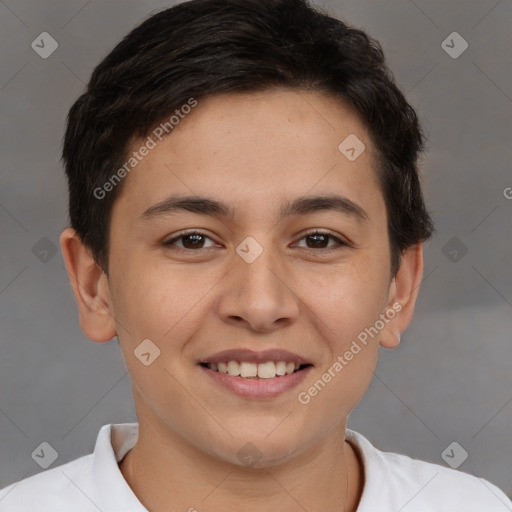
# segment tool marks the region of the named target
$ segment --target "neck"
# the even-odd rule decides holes
[[[225,462],[196,448],[175,433],[157,429],[139,420],[139,436],[136,444],[120,463],[120,469],[125,479],[141,503],[152,512],[167,512],[171,503],[173,510],[193,511],[207,509],[211,512],[242,510],[249,512],[274,509],[284,512],[296,512],[300,510],[331,512],[356,512],[364,483],[362,464],[354,448],[345,439],[345,425],[333,431],[319,443],[300,455],[277,465],[265,468],[251,468]]]

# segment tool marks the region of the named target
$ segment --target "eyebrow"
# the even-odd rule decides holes
[[[233,218],[235,210],[227,204],[211,198],[196,196],[171,196],[149,208],[140,216],[144,220],[148,220],[182,211],[186,211],[202,215],[208,215],[223,218]],[[334,211],[354,218],[360,221],[368,221],[368,215],[362,207],[350,200],[342,196],[329,194],[316,196],[303,196],[284,203],[281,208],[280,214],[282,218],[298,215],[305,215],[320,211]]]

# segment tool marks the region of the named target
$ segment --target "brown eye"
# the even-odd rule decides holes
[[[333,238],[329,236],[331,235],[321,234],[315,234],[311,235],[308,235],[305,239],[311,241],[313,245],[308,248],[326,248],[330,238]]]
[[[311,249],[328,250],[340,248],[340,246],[348,246],[348,244],[343,241],[339,238],[331,234],[332,233],[317,230],[313,230],[301,238],[301,240],[306,240],[306,248]],[[329,246],[329,240],[335,241],[334,245]]]
[[[164,242],[163,245],[167,247],[171,246],[175,246],[179,249],[188,250],[205,249],[204,244],[206,239],[211,240],[211,238],[204,234],[196,231],[191,231],[178,234],[177,236],[169,240]],[[182,242],[181,246],[175,243],[179,241]]]

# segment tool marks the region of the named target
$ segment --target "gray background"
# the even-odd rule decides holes
[[[367,435],[377,447],[446,465],[440,454],[454,440],[470,454],[459,469],[486,478],[512,496],[512,380],[510,347],[512,326],[512,202],[503,193],[512,183],[511,164],[512,102],[511,71],[511,0],[459,1],[341,1],[317,2],[332,13],[365,30],[382,44],[397,81],[422,119],[431,149],[422,163],[426,199],[438,227],[438,235],[427,244],[425,275],[414,320],[396,351],[383,350],[371,388],[349,419],[349,427]],[[161,1],[7,0],[0,3],[1,72],[0,76],[1,160],[0,216],[1,230],[0,304],[0,487],[42,470],[30,456],[34,449],[45,440],[59,452],[54,467],[92,451],[99,427],[105,423],[135,421],[129,378],[116,343],[96,344],[86,339],[80,330],[77,311],[58,245],[58,236],[67,223],[67,192],[59,154],[66,112],[83,89],[93,68],[120,39],[153,11],[173,4]],[[31,42],[45,30],[57,40],[60,47],[45,60],[31,48]],[[470,44],[467,51],[453,60],[440,45],[455,30]],[[40,253],[57,245],[56,255]]]

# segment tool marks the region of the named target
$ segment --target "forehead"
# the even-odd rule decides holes
[[[341,101],[320,93],[282,90],[257,93],[216,95],[200,99],[190,114],[183,116],[170,135],[159,141],[126,178],[120,198],[129,198],[133,209],[142,214],[148,207],[161,201],[171,194],[195,195],[228,198],[241,214],[261,216],[273,203],[278,204],[276,214],[282,209],[281,200],[311,194],[318,195],[339,192],[356,202],[364,202],[367,194],[380,192],[374,168],[374,151],[367,130],[355,112]],[[362,153],[354,160],[349,158],[351,147]],[[132,146],[130,154],[138,149],[145,141],[137,141]]]

